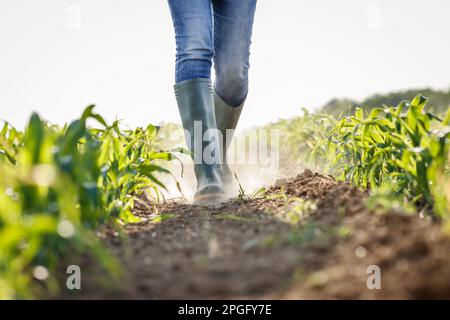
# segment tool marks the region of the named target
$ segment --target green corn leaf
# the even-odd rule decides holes
[[[426,105],[428,101],[428,98],[424,97],[423,95],[419,94],[411,101],[411,108],[416,109],[419,111],[417,112],[422,112]]]

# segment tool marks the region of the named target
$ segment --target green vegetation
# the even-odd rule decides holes
[[[419,94],[410,103],[402,102],[396,107],[375,108],[365,114],[363,109],[357,107],[353,114],[339,120],[330,115],[304,114],[304,116],[289,120],[284,120],[272,125],[283,132],[282,153],[286,164],[294,162],[301,163],[306,162],[317,165],[339,177],[361,188],[370,188],[381,204],[380,195],[389,196],[389,203],[403,204],[407,203],[439,217],[449,217],[448,200],[443,186],[448,179],[448,163],[450,128],[450,110],[441,118],[427,111],[426,106],[428,99]]]
[[[113,275],[120,275],[120,267],[101,246],[94,232],[105,223],[117,228],[124,224],[141,221],[133,213],[134,204],[144,194],[156,203],[162,198],[163,178],[173,178],[169,170],[171,160],[178,160],[179,153],[190,153],[183,149],[173,147],[183,141],[180,126],[167,125],[161,129],[153,125],[133,130],[122,130],[117,121],[110,125],[90,106],[85,109],[80,118],[62,127],[49,124],[34,113],[23,133],[6,122],[0,123],[0,298],[28,298],[58,292],[57,270],[66,255],[89,255]],[[398,209],[425,213],[432,217],[446,221],[450,231],[450,176],[449,172],[450,132],[450,93],[424,92],[433,98],[429,104],[427,98],[420,94],[405,102],[397,101],[404,95],[374,96],[357,108],[352,101],[345,101],[345,111],[338,100],[327,106],[338,109],[331,112],[326,106],[321,114],[304,112],[303,116],[278,122],[268,127],[281,129],[280,164],[292,175],[302,165],[314,166],[371,193],[368,205],[375,209]],[[284,200],[283,214],[278,216],[283,221],[302,228],[300,233],[291,235],[292,240],[303,243],[314,236],[315,226],[302,226],[300,222],[315,208],[316,203],[280,193]],[[265,189],[261,188],[248,196],[241,185],[237,200],[244,202],[265,196]],[[178,217],[174,214],[153,216],[149,223],[157,223]],[[249,219],[230,213],[218,218],[244,222]],[[348,235],[348,230],[341,230],[342,236]],[[383,107],[374,108],[375,103]],[[393,101],[397,107],[390,106]]]
[[[0,298],[30,298],[40,290],[58,291],[55,275],[59,260],[66,254],[89,254],[100,261],[112,274],[119,274],[119,268],[97,242],[94,232],[99,225],[106,223],[116,225],[139,221],[132,213],[135,199],[144,192],[157,201],[160,197],[160,189],[164,187],[157,176],[170,173],[158,164],[175,158],[173,152],[159,151],[158,128],[151,125],[144,129],[120,130],[118,121],[109,126],[102,117],[94,112],[94,106],[88,106],[80,118],[61,128],[44,122],[37,114],[33,114],[24,132],[20,132],[5,122],[0,128]],[[87,121],[94,121],[99,128],[88,128]],[[37,286],[37,280],[44,280]]]

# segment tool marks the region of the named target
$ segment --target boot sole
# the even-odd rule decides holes
[[[221,192],[217,192],[213,193],[208,193],[196,195],[195,194],[193,204],[198,205],[215,205],[219,204],[225,200],[224,194]]]

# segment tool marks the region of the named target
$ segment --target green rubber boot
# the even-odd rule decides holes
[[[220,145],[222,165],[220,172],[225,190],[226,197],[234,196],[238,191],[233,175],[227,162],[227,151],[231,142],[233,135],[241,114],[245,100],[239,107],[233,107],[229,105],[214,91],[214,105],[217,128],[222,133],[222,139],[219,139]],[[227,133],[227,129],[232,129],[233,131],[228,130],[228,135]]]
[[[194,170],[197,180],[197,190],[194,196],[194,204],[217,204],[224,200],[224,188],[222,182],[220,173],[221,169],[220,158],[220,146],[217,134],[212,85],[210,79],[199,78],[182,81],[174,86],[175,94],[184,129],[186,134],[186,141],[192,153],[194,162]],[[213,157],[212,159],[206,159],[204,155],[205,148]],[[206,134],[207,139],[203,139]]]

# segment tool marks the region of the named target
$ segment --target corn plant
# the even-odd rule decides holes
[[[18,131],[12,126],[7,122],[3,121],[0,132],[0,163],[6,161],[13,165],[16,163],[15,157],[17,153],[20,146],[21,140],[22,142],[21,132]]]
[[[94,236],[95,229],[102,223],[124,224],[139,220],[132,214],[134,201],[141,193],[148,192],[157,200],[159,196],[159,190],[164,187],[156,175],[170,173],[155,162],[168,161],[176,157],[174,153],[158,150],[157,127],[150,125],[146,129],[120,130],[118,121],[108,125],[102,117],[94,112],[94,106],[88,106],[80,118],[63,127],[49,125],[36,114],[32,115],[25,131],[21,133],[5,122],[0,133],[0,298],[31,297],[37,287],[52,291],[58,288],[54,272],[60,259],[68,252],[89,253],[111,272],[117,274],[118,266],[102,248]],[[47,271],[49,277],[41,278],[45,286],[36,286],[32,275],[36,268]],[[98,128],[88,128],[87,121],[96,121]]]
[[[291,169],[291,164],[298,165],[306,164],[315,166],[322,170],[335,172],[336,167],[331,167],[328,162],[324,164],[323,159],[327,159],[331,158],[335,155],[335,151],[332,145],[326,143],[330,133],[335,127],[337,122],[332,116],[324,114],[312,114],[307,110],[303,108],[303,115],[292,119],[281,120],[277,123],[270,125],[268,129],[280,129],[281,135],[281,148],[280,153],[281,165]]]
[[[386,181],[392,186],[395,193],[402,194],[415,203],[432,207],[434,203],[432,191],[433,186],[436,182],[436,175],[438,170],[445,170],[449,146],[448,139],[450,135],[448,124],[450,117],[450,111],[443,120],[424,110],[428,99],[420,95],[409,103],[404,102],[395,107],[376,108],[372,110],[368,117],[364,117],[362,110],[358,108],[353,116],[343,118],[332,132],[330,138],[340,151],[333,161],[346,164],[343,174],[344,178],[363,188],[380,186]]]
[[[361,108],[356,108],[354,114],[339,120],[326,116],[306,114],[302,117],[283,121],[277,124],[286,133],[281,144],[287,154],[291,153],[293,161],[312,159],[325,165],[331,172],[361,188],[368,188],[372,190],[387,190],[397,197],[403,198],[418,207],[442,216],[448,214],[446,200],[442,195],[446,192],[439,192],[442,179],[447,176],[450,129],[450,109],[442,119],[427,111],[426,106],[428,99],[420,94],[410,102],[402,102],[396,107],[387,106],[373,109],[366,116]]]

